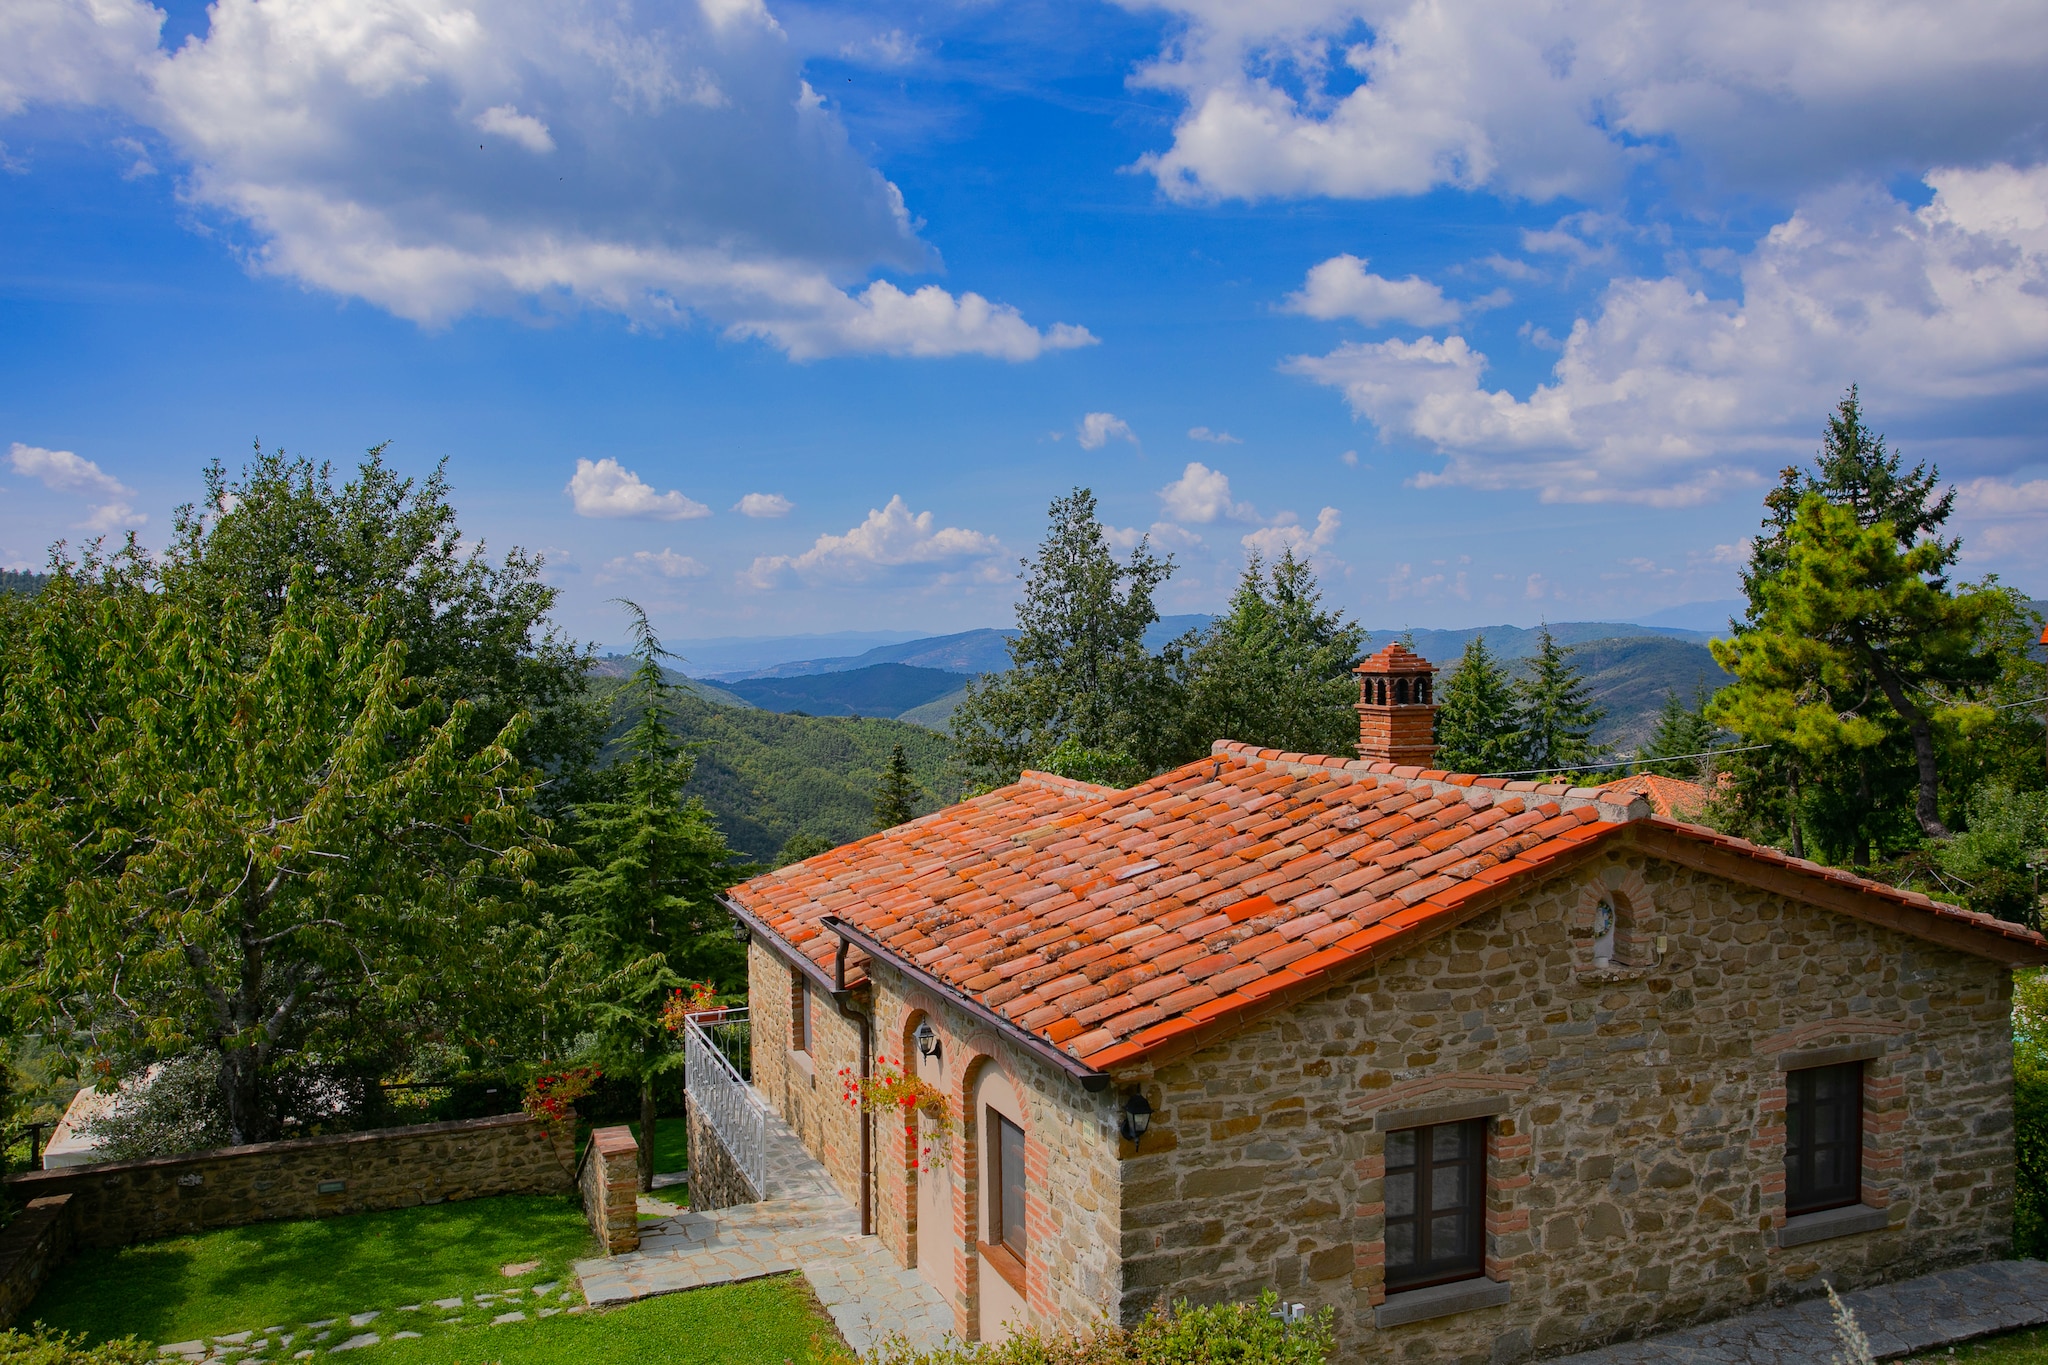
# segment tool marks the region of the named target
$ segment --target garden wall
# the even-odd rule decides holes
[[[758,1202],[762,1195],[754,1190],[716,1132],[693,1105],[687,1116],[690,1206],[694,1210],[707,1211]]]
[[[69,1255],[75,1236],[72,1198],[69,1194],[35,1199],[0,1234],[0,1327],[10,1326],[19,1319],[52,1271]]]
[[[6,1177],[5,1187],[15,1199],[31,1203],[47,1196],[70,1195],[76,1242],[80,1248],[107,1248],[210,1229],[272,1220],[321,1217],[507,1194],[567,1193],[575,1188],[575,1154],[570,1124],[543,1125],[525,1114],[516,1114],[226,1148],[162,1158],[38,1171]]]

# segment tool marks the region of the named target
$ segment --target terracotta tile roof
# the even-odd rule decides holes
[[[1644,797],[1616,803],[1607,792],[1263,750],[1223,741],[1213,755],[1122,792],[1029,772],[1018,783],[739,885],[730,898],[788,944],[828,970],[839,942],[819,921],[834,915],[926,972],[1099,1071],[1128,1066],[1195,1047],[1519,893],[1529,877],[1556,875],[1632,829],[1856,889],[1903,908],[1908,931],[1943,921],[1989,955],[2048,961],[2048,942],[2028,931],[1653,815]],[[860,979],[858,950],[849,955],[849,984]]]
[[[1689,820],[1703,813],[1712,799],[1712,792],[1701,784],[1654,774],[1638,774],[1606,785],[1601,788],[1612,800],[1641,795],[1649,800],[1654,814],[1670,819]]]

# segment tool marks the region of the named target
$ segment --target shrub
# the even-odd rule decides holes
[[[1134,1328],[1126,1329],[1105,1323],[1082,1331],[1045,1335],[1026,1331],[999,1344],[956,1343],[921,1352],[898,1337],[869,1352],[866,1365],[1323,1365],[1335,1345],[1330,1309],[1289,1324],[1281,1322],[1277,1295],[1268,1289],[1257,1302],[1197,1307],[1183,1301],[1150,1314]]]
[[[155,1357],[150,1347],[133,1337],[127,1337],[88,1347],[84,1336],[51,1331],[38,1325],[32,1332],[0,1330],[0,1365],[148,1365]]]
[[[2048,1258],[2048,1056],[2032,1041],[2024,1041],[2014,1049],[2014,1093],[2016,1188],[2014,1215],[2014,1255],[2027,1258]]]

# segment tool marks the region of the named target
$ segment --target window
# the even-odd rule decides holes
[[[811,1051],[811,1001],[807,984],[799,973],[792,971],[791,1017],[791,1050],[807,1054]]]
[[[1787,1214],[1792,1216],[1859,1203],[1860,1197],[1862,1106],[1862,1062],[1788,1071],[1785,1167]]]
[[[1483,1272],[1486,1120],[1481,1119],[1394,1131],[1385,1137],[1386,1284],[1389,1292],[1477,1277]]]
[[[1026,1247],[1025,1165],[1024,1134],[1019,1126],[991,1108],[988,1112],[988,1151],[991,1159],[990,1182],[990,1243],[1010,1251],[1020,1263],[1024,1260]]]

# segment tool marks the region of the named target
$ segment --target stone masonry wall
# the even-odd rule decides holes
[[[710,1124],[701,1117],[695,1106],[690,1106],[687,1117],[690,1208],[701,1212],[756,1202],[762,1197],[749,1183]]]
[[[564,1124],[549,1131],[524,1113],[221,1149],[172,1157],[29,1172],[6,1177],[5,1187],[19,1201],[70,1193],[78,1246],[104,1249],[214,1228],[278,1219],[319,1217],[505,1194],[563,1193],[574,1189],[574,1140]]]
[[[609,1256],[637,1250],[640,1242],[638,1226],[638,1145],[629,1127],[623,1125],[593,1129],[577,1178],[587,1222]]]
[[[0,1327],[12,1327],[23,1315],[49,1275],[68,1258],[75,1241],[75,1221],[72,1195],[62,1194],[32,1200],[0,1234]]]
[[[1157,1113],[1143,1153],[1123,1162],[1119,1314],[1128,1322],[1165,1294],[1215,1302],[1277,1287],[1288,1299],[1336,1309],[1343,1360],[1506,1364],[1729,1314],[1755,1304],[1819,1294],[1823,1277],[1842,1290],[2007,1252],[2013,1195],[2008,973],[2000,965],[1622,849],[1214,1047],[1163,1067],[1145,1086]],[[1508,1303],[1403,1326],[1375,1328],[1373,1306],[1384,1301],[1384,1132],[1421,1113],[1454,1114],[1490,1109],[1486,1275],[1509,1286]],[[1864,1203],[1885,1213],[1883,1229],[1782,1249],[1784,1064],[1831,1054],[1866,1056]],[[1621,952],[1612,966],[1593,963],[1590,924],[1602,896],[1622,912]]]
[[[791,967],[781,958],[757,941],[748,949],[753,1084],[811,1152],[823,1162],[837,1187],[855,1204],[859,1203],[860,1137],[858,1115],[844,1099],[842,1071],[858,1073],[860,1038],[856,1022],[841,1015],[829,993],[814,988],[811,1003],[812,1039],[808,1057],[791,1050]]]

